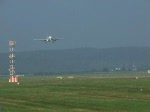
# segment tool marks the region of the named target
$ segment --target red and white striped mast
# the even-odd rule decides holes
[[[15,76],[16,71],[15,66],[15,49],[16,41],[9,41],[9,47],[10,55],[9,53],[10,64],[10,68],[9,69],[10,73],[10,77],[9,82],[18,82],[18,76]]]

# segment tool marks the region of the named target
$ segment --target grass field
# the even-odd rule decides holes
[[[8,77],[0,77],[0,104],[3,112],[150,112],[150,77],[140,77],[136,79],[133,74],[127,74],[134,77],[105,78],[101,78],[97,75],[98,76],[84,76],[79,77],[76,76],[72,79],[68,79],[66,75],[63,79],[57,79],[56,76],[30,77],[20,77],[20,86],[15,83],[8,83]],[[108,76],[111,74],[107,74]]]

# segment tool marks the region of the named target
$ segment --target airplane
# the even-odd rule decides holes
[[[54,42],[58,40],[62,39],[64,38],[52,38],[52,36],[49,36],[45,39],[33,39],[35,40],[44,41],[45,43],[50,42],[54,43]]]

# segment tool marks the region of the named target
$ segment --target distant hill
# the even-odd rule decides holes
[[[121,47],[117,48],[105,48],[101,49],[91,48],[79,48],[75,49],[57,50],[47,50],[37,51],[21,52],[17,52],[16,55],[16,65],[17,73],[25,73],[46,72],[66,72],[64,73],[70,72],[74,72],[95,71],[102,71],[107,69],[110,70],[116,70],[116,68],[120,68],[123,70],[133,70],[131,69],[135,68],[138,70],[145,70],[150,68],[150,47]],[[0,53],[0,74],[3,73],[10,73],[8,72],[9,66],[9,53]]]

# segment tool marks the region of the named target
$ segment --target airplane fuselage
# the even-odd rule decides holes
[[[50,42],[54,43],[55,40],[56,42],[56,39],[53,39],[50,35],[48,38],[47,36],[46,42]]]

